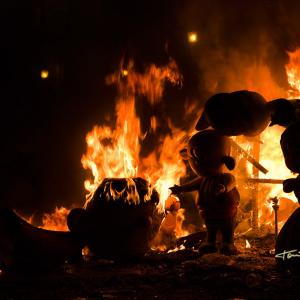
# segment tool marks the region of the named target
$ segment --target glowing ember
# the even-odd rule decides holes
[[[90,252],[89,248],[88,247],[84,247],[82,250],[82,256],[84,257],[89,256]]]
[[[251,247],[251,245],[247,239],[246,238],[245,243],[246,243],[245,248],[250,249]]]
[[[188,41],[191,43],[196,43],[198,39],[197,33],[195,32],[189,32],[188,35]]]
[[[173,249],[167,251],[167,253],[171,253],[176,252],[180,250],[185,250],[185,246],[184,245],[180,245],[180,247],[177,247]]]
[[[40,75],[41,79],[47,79],[49,76],[49,71],[47,70],[41,70]]]
[[[93,130],[87,134],[86,140],[87,144],[87,149],[86,153],[82,158],[82,164],[85,169],[91,170],[93,178],[85,181],[85,187],[89,194],[87,198],[89,200],[98,186],[104,178],[124,178],[141,177],[146,179],[160,194],[160,202],[157,209],[164,212],[164,204],[169,195],[169,187],[179,182],[180,177],[184,176],[185,172],[185,166],[180,157],[179,151],[184,144],[183,144],[186,133],[172,126],[171,122],[168,123],[171,133],[167,135],[161,140],[158,140],[155,148],[150,154],[145,157],[141,157],[140,153],[142,141],[149,132],[155,132],[159,125],[155,115],[151,116],[150,125],[151,126],[146,134],[141,132],[140,120],[136,114],[135,107],[138,95],[145,96],[151,105],[158,103],[162,100],[164,88],[164,84],[167,80],[173,84],[181,84],[181,78],[176,63],[171,60],[168,65],[160,68],[154,65],[149,66],[144,73],[139,73],[135,71],[133,61],[124,69],[121,65],[121,71],[111,75],[107,79],[107,84],[116,84],[119,94],[116,104],[116,123],[114,128],[107,126],[95,126]],[[126,74],[126,78],[124,78],[124,70],[127,70]]]

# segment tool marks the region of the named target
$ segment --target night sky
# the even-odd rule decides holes
[[[51,210],[56,206],[83,205],[85,194],[83,183],[87,173],[81,167],[80,159],[85,150],[85,135],[96,124],[103,124],[105,114],[114,112],[115,89],[105,85],[105,77],[117,69],[122,58],[135,60],[137,68],[141,70],[151,62],[161,65],[166,63],[171,56],[175,59],[184,78],[183,89],[167,89],[164,108],[178,126],[183,122],[181,114],[185,101],[197,99],[199,107],[212,92],[208,78],[213,77],[218,85],[215,91],[224,91],[229,89],[226,71],[234,67],[234,74],[240,74],[236,67],[236,61],[231,54],[236,53],[244,59],[242,65],[246,67],[256,61],[262,61],[271,71],[272,76],[278,87],[287,88],[284,66],[288,59],[286,52],[300,46],[300,3],[296,1],[265,0],[239,1],[206,0],[200,1],[133,1],[93,0],[87,1],[67,0],[20,1],[12,0],[1,3],[1,79],[3,84],[1,98],[1,205],[8,206],[28,214]],[[187,31],[197,31],[200,37],[198,44],[190,45],[187,41]],[[41,69],[49,69],[49,77],[46,81],[40,78]]]

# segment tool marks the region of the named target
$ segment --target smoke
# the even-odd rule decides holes
[[[285,96],[287,81],[284,67],[288,60],[287,51],[293,51],[300,43],[300,3],[295,0],[220,0],[110,1],[93,1],[85,6],[79,1],[48,1],[39,10],[36,3],[21,4],[24,10],[18,10],[16,2],[11,12],[4,17],[7,38],[4,43],[7,48],[5,59],[6,66],[3,72],[8,82],[3,98],[5,115],[2,119],[2,137],[5,142],[2,166],[2,203],[21,209],[52,209],[57,206],[83,203],[84,194],[83,181],[85,177],[79,158],[85,151],[84,135],[96,124],[102,124],[106,114],[113,115],[114,99],[116,92],[104,84],[105,77],[116,70],[122,57],[134,58],[137,68],[145,69],[149,63],[165,65],[170,57],[174,58],[183,77],[183,88],[167,86],[161,103],[154,108],[144,105],[138,106],[138,112],[146,121],[154,114],[159,115],[162,123],[166,123],[170,117],[174,125],[188,130],[207,98],[217,92],[244,89],[256,90],[269,99]],[[64,65],[65,77],[63,81],[40,82],[37,76],[41,61],[51,59]],[[188,44],[187,35],[189,31],[198,31],[198,43]],[[35,16],[36,24],[32,27],[31,14]]]
[[[193,58],[199,69],[200,78],[199,89],[201,94],[207,95],[219,92],[225,92],[242,89],[256,90],[261,93],[268,99],[280,97],[284,97],[288,86],[284,67],[288,60],[287,51],[293,51],[300,43],[299,17],[300,5],[295,1],[242,1],[232,0],[226,1],[216,0],[210,1],[204,0],[202,1],[190,1],[178,18],[185,32],[193,30],[198,32],[199,40],[197,44],[190,45]]]

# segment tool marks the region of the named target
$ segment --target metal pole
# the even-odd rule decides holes
[[[259,183],[255,182],[253,184],[253,189],[251,194],[252,194],[251,198],[252,206],[252,214],[253,212],[252,219],[252,227],[255,232],[258,228],[258,184]],[[253,145],[252,153],[255,160],[256,161],[259,163],[260,151],[260,144],[256,142],[254,142]],[[254,179],[258,179],[259,177],[259,170],[255,167],[257,166],[253,165],[253,177]]]
[[[278,216],[279,204],[278,206],[279,199],[276,197],[272,198],[271,199],[273,204],[272,207],[274,210],[274,214],[275,218],[274,222],[275,224],[274,223],[275,231],[275,242],[276,242],[278,234]]]

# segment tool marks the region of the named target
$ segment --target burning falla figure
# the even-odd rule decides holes
[[[187,159],[193,171],[199,177],[188,183],[180,186],[176,185],[170,188],[173,194],[179,194],[183,192],[194,191],[198,191],[198,205],[207,229],[207,242],[200,247],[199,251],[202,253],[208,253],[217,252],[216,239],[218,231],[221,231],[223,245],[219,251],[223,254],[229,255],[237,253],[233,239],[237,209],[239,202],[239,193],[236,187],[235,179],[233,175],[229,173],[225,173],[223,169],[225,165],[230,170],[234,169],[235,165],[235,161],[230,155],[230,139],[214,130],[208,129],[197,133],[190,138],[187,149],[185,149],[181,152],[184,159]]]
[[[285,223],[278,236],[276,243],[276,256],[278,264],[298,273],[300,272],[300,256],[299,258],[300,244],[299,234],[300,228],[300,209],[298,207]],[[300,174],[300,142],[299,136],[300,128],[300,121],[293,121],[286,129],[282,135],[280,142],[286,165],[294,173]],[[285,180],[283,184],[283,190],[288,193],[293,191],[300,204],[300,175],[298,177]]]

